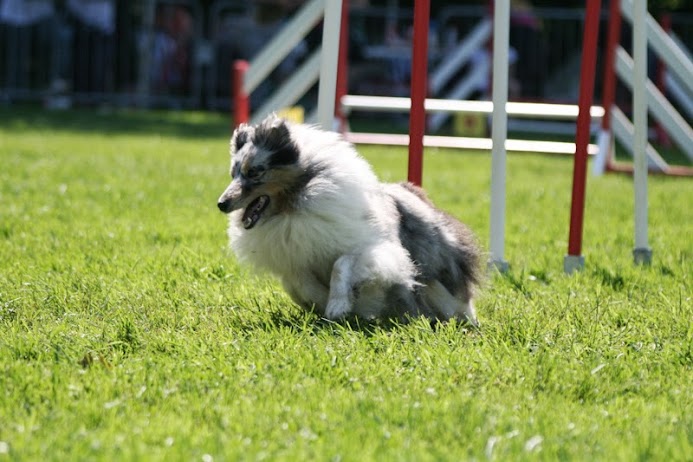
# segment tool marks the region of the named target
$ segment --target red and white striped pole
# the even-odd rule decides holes
[[[425,100],[427,92],[428,42],[430,6],[430,0],[415,0],[414,13],[414,29],[413,36],[410,91],[411,95],[411,103],[409,127],[409,144],[408,181],[420,186],[422,182],[423,150],[423,139],[425,132],[426,119],[425,106]]]
[[[595,77],[597,46],[599,27],[601,0],[588,0],[587,4],[583,38],[583,45],[581,61],[579,104],[576,132],[576,149],[574,161],[572,195],[568,249],[568,253],[564,259],[564,271],[569,274],[584,268],[584,258],[581,253],[584,213],[587,159],[588,155],[587,151],[590,135],[590,108],[592,104]]]

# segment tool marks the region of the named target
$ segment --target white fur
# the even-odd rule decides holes
[[[399,241],[399,218],[394,201],[385,188],[393,187],[380,183],[367,162],[358,155],[354,149],[337,135],[301,125],[290,125],[291,137],[300,150],[299,164],[305,167],[320,166],[324,170],[309,182],[301,192],[299,204],[291,211],[268,216],[251,229],[245,229],[242,224],[243,208],[230,212],[228,233],[232,249],[239,259],[278,276],[293,299],[306,308],[313,309],[331,320],[353,313],[369,318],[380,316],[386,309],[386,290],[394,285],[413,291],[416,287],[417,269],[409,254]],[[464,305],[439,283],[426,288],[425,296],[434,304],[446,304],[442,319],[458,316],[476,323],[476,318],[470,303]],[[407,199],[422,216],[429,220],[435,219],[433,212],[414,193]]]

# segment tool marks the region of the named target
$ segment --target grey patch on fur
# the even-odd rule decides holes
[[[317,165],[312,165],[303,169],[302,173],[298,177],[296,181],[292,186],[290,190],[292,194],[297,195],[302,192],[304,192],[306,187],[317,177],[324,171],[324,167]]]
[[[276,151],[288,144],[292,144],[291,134],[285,120],[274,117],[268,117],[259,124],[255,129],[253,141],[257,146],[270,151]]]
[[[396,284],[388,288],[386,293],[387,317],[401,321],[408,321],[408,318],[414,318],[422,316],[431,319],[435,319],[437,314],[425,301],[418,289],[412,290],[400,284]]]
[[[299,150],[294,141],[292,140],[289,128],[285,120],[271,117],[264,120],[255,130],[253,141],[256,146],[271,153],[269,157],[269,166],[274,167],[285,166],[294,164],[298,161],[299,155]]]
[[[276,199],[277,212],[291,211],[299,208],[301,203],[305,198],[304,194],[309,183],[322,173],[322,168],[314,165],[306,168],[299,174],[296,177],[293,182],[289,183],[279,195]]]
[[[252,128],[244,124],[235,129],[233,144],[235,148],[236,152],[238,151],[249,141],[252,130]]]
[[[286,145],[280,148],[272,153],[269,159],[269,167],[278,167],[290,165],[294,164],[298,161],[299,155],[298,149],[292,141]]]
[[[232,170],[232,178],[240,173],[252,180],[253,172],[259,169],[264,171],[273,168],[295,165],[299,158],[299,149],[292,139],[288,126],[284,120],[274,117],[270,117],[257,126],[250,126],[242,125],[234,132],[232,145],[235,149],[233,153],[234,159]]]
[[[409,253],[418,270],[417,281],[425,285],[430,281],[438,279],[450,293],[469,299],[474,285],[479,283],[480,278],[479,269],[480,253],[468,228],[457,220],[433,206],[421,189],[407,183],[401,183],[402,187],[414,193],[429,206],[435,209],[438,221],[427,221],[413,213],[407,206],[407,202],[393,195],[397,210],[400,215],[399,237],[402,244]],[[443,229],[454,232],[455,242],[450,244],[443,235]]]

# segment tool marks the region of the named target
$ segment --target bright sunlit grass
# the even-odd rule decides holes
[[[512,268],[506,276],[491,276],[477,304],[481,330],[472,333],[452,323],[433,330],[423,321],[404,326],[347,325],[324,322],[297,309],[274,281],[239,268],[226,248],[225,217],[216,210],[216,200],[228,182],[228,122],[221,116],[196,113],[83,112],[51,113],[5,107],[0,114],[0,460],[454,460],[691,460],[693,456],[693,180],[658,177],[650,178],[650,243],[655,253],[651,267],[633,267],[633,192],[629,176],[589,177],[584,238],[585,271],[569,278],[561,271],[567,243],[572,164],[571,158],[511,154],[508,164],[507,256]],[[485,246],[488,242],[490,162],[488,154],[429,150],[425,155],[424,184],[434,202],[470,225]],[[406,148],[359,147],[385,181],[402,181],[406,174]]]

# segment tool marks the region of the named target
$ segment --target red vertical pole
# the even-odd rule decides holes
[[[487,76],[486,89],[484,94],[483,99],[492,99],[493,73],[489,72]],[[488,38],[485,44],[485,50],[491,60],[491,64],[492,66],[494,32],[492,27],[491,33]],[[495,0],[488,0],[487,11],[488,17],[492,19],[495,18]]]
[[[408,180],[417,185],[421,185],[422,181],[423,147],[423,139],[425,131],[426,114],[424,105],[427,91],[428,41],[430,6],[430,0],[415,0],[414,13],[414,29],[413,36],[410,93],[411,97],[411,105],[409,127],[409,147]]]
[[[242,123],[247,123],[249,120],[249,95],[244,92],[243,86],[245,75],[249,67],[249,62],[242,60],[235,60],[232,66],[232,91],[233,105],[232,109],[233,113],[233,122],[235,127],[239,126]]]
[[[608,133],[612,137],[611,118],[612,109],[615,103],[615,95],[617,83],[617,77],[615,72],[616,54],[616,50],[620,42],[621,25],[622,21],[620,4],[622,0],[610,0],[609,7],[607,37],[605,47],[603,60],[604,64],[603,77],[602,105],[604,109],[604,114],[601,120],[601,130]],[[611,169],[613,164],[613,152],[607,147],[610,151],[606,154],[605,161],[605,168],[607,171]]]
[[[658,61],[656,71],[656,84],[658,89],[664,94],[666,94],[666,63],[660,58]],[[665,146],[671,146],[671,140],[662,124],[658,122],[655,125],[657,140]],[[671,31],[672,24],[671,13],[662,13],[660,17],[660,24],[663,30],[668,33]]]
[[[597,43],[599,27],[601,0],[588,0],[587,5],[583,37],[583,46],[581,60],[579,106],[576,131],[576,149],[574,160],[573,181],[569,239],[568,256],[581,256],[585,192],[587,155],[587,150],[590,134],[590,109],[592,102],[595,76]]]
[[[344,132],[346,128],[346,123],[343,111],[342,112],[341,101],[342,97],[347,94],[348,88],[348,60],[349,38],[349,0],[342,0],[342,6],[340,30],[340,38],[338,64],[335,97],[335,116],[339,123],[339,131]]]
[[[615,68],[616,54],[616,49],[620,41],[621,19],[620,0],[610,0],[609,7],[609,16],[608,23],[607,38],[604,55],[603,91],[602,104],[605,112],[601,122],[601,128],[606,131],[611,131],[611,109],[615,102],[616,78]]]

